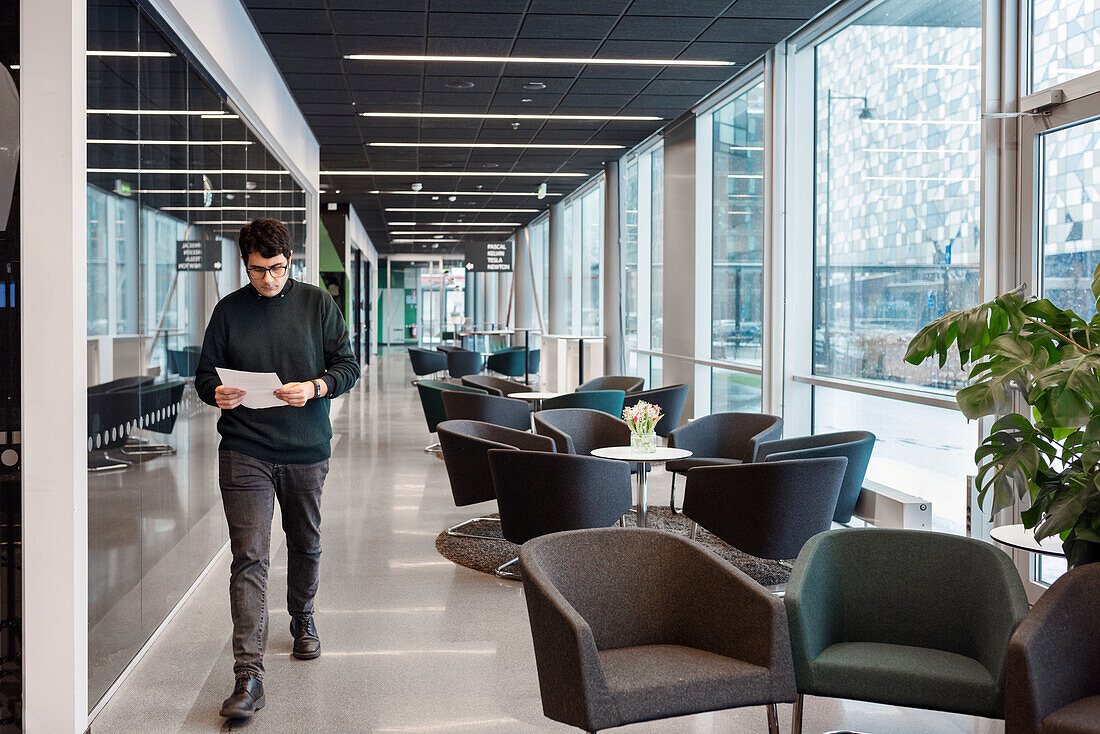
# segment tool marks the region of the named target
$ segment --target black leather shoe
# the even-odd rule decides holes
[[[237,677],[233,693],[224,701],[220,712],[221,716],[229,718],[248,719],[266,704],[262,682],[259,678],[251,675],[242,674]]]
[[[303,661],[316,658],[321,654],[319,638],[312,614],[292,616],[290,631],[294,639],[292,656]]]

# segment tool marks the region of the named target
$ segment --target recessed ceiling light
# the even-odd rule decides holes
[[[445,239],[441,240],[433,239],[395,239],[390,241],[395,244],[431,243],[436,242],[449,242],[453,243],[461,241],[458,239]]]
[[[475,87],[475,83],[467,80],[451,80],[446,83],[446,87],[453,89],[469,89]]]
[[[522,226],[522,223],[516,222],[444,222],[426,222],[403,221],[399,222],[391,222],[387,223],[386,227],[409,226],[432,226],[455,227],[479,227],[483,226],[504,227],[517,227]]]
[[[533,81],[522,84],[522,89],[533,91],[542,90],[546,88],[546,84],[541,82]]]
[[[551,64],[612,65],[645,66],[733,66],[734,62],[719,60],[655,59],[641,58],[637,59],[613,58],[554,57],[466,56],[433,55],[368,54],[348,54],[343,57],[350,60],[386,61],[437,62],[478,63],[528,63]]]
[[[175,57],[174,53],[163,51],[122,51],[100,50],[88,50],[86,55],[98,57],[132,57],[155,58],[162,58]]]
[[[332,176],[338,175],[353,176],[440,176],[457,177],[476,176],[541,178],[546,177],[586,177],[590,174],[584,173],[538,172],[496,172],[446,171],[384,171],[362,170],[347,170],[345,171],[324,171],[319,175]],[[97,172],[113,172],[117,169],[88,169]],[[143,172],[139,169],[127,170],[120,172]],[[285,171],[269,171],[265,173],[288,173]]]
[[[371,117],[414,118],[433,119],[487,119],[510,120],[534,120],[617,121],[658,121],[664,119],[657,116],[607,115],[540,114],[448,113],[390,112],[360,112],[360,116]]]
[[[212,175],[235,174],[288,174],[288,170],[252,170],[230,169],[209,169],[205,170],[191,169],[158,169],[136,168],[87,168],[88,173],[108,173],[143,174],[205,174]]]
[[[370,142],[369,147],[429,148],[466,148],[489,149],[564,149],[568,150],[577,149],[624,149],[625,145],[609,144],[560,144],[538,143],[464,143],[442,142]]]
[[[533,102],[533,99],[531,98],[522,98],[521,101],[523,103],[528,103]]]
[[[388,212],[440,212],[444,213],[463,212],[478,213],[482,212],[503,213],[535,213],[541,211],[540,209],[526,208],[422,208],[400,207],[391,207],[384,210]]]
[[[393,236],[409,237],[412,236],[425,236],[430,235],[434,236],[451,235],[463,235],[472,234],[469,232],[445,231],[415,230],[408,231],[404,230],[390,231],[388,235]],[[480,231],[475,234],[481,235],[510,234],[509,230],[503,230],[499,231]]]
[[[89,139],[86,143],[93,144],[116,145],[179,145],[202,146],[214,146],[253,145],[253,141],[242,140],[238,141],[228,140],[219,141],[215,140],[204,141],[200,140],[189,141],[179,140],[127,140],[105,139]]]
[[[501,164],[494,162],[486,162],[482,164],[484,168],[499,168]]]
[[[207,116],[221,118],[230,116],[224,114],[219,110],[162,110],[150,109],[146,110],[124,109],[87,109],[86,114],[130,115],[164,115],[187,116]]]

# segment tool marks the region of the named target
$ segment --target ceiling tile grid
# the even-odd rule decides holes
[[[321,146],[322,202],[353,203],[380,252],[460,252],[464,241],[494,238],[526,223],[602,170],[605,161],[613,160],[687,110],[781,40],[829,7],[832,0],[427,0],[242,0]],[[459,239],[458,243],[393,244],[407,232],[458,232],[440,239]],[[582,59],[716,61],[726,65],[583,63]],[[394,59],[394,55],[499,57],[483,61]],[[547,57],[554,62],[502,61],[498,58]],[[602,119],[542,119],[546,115],[596,116]],[[540,200],[535,191],[545,182],[549,195]],[[357,54],[390,57],[375,59],[347,58]],[[624,115],[656,119],[623,120]]]

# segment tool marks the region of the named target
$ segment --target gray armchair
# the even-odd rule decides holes
[[[744,706],[766,705],[769,733],[779,732],[775,703],[794,701],[795,693],[784,604],[730,564],[680,536],[652,529],[604,529],[557,533],[532,540],[521,547],[520,558],[544,714],[551,719],[592,732],[638,722]]]
[[[825,696],[997,718],[1004,718],[1005,657],[1008,641],[1027,611],[1027,600],[1018,571],[1004,551],[976,539],[928,531],[867,528],[829,531],[811,538],[797,558],[785,596],[798,694],[792,731],[801,734],[803,695]]]
[[[1060,578],[1045,592],[1014,634],[1008,646],[1005,706],[1005,734],[1100,734],[1100,636],[1096,633],[1100,616],[1100,562],[1073,568]]]
[[[447,420],[468,420],[479,421],[522,431],[529,430],[531,426],[531,413],[529,404],[521,400],[469,392],[446,391],[441,395]]]
[[[703,416],[669,432],[668,446],[692,450],[692,457],[667,462],[665,469],[673,474],[670,496],[670,508],[675,514],[675,483],[677,474],[685,474],[694,467],[747,463],[753,461],[758,443],[779,439],[782,435],[782,418],[766,414],[724,412]]]
[[[531,392],[532,388],[509,380],[487,375],[469,375],[461,378],[461,383],[466,386],[485,390],[491,395],[506,397],[514,393]]]
[[[630,445],[630,427],[622,420],[601,411],[583,408],[563,408],[539,411],[534,414],[535,433],[553,438],[558,452],[583,455],[589,455],[593,449],[605,447]]]
[[[644,378],[631,376],[607,375],[594,378],[578,386],[577,391],[606,390],[621,390],[628,393],[643,390],[645,381]]]

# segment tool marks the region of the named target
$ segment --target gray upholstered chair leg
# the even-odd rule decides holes
[[[675,505],[675,491],[676,473],[673,473],[672,478],[671,490],[670,495],[670,509],[673,514],[678,514]]]
[[[459,523],[445,530],[446,536],[473,539],[501,540],[503,536],[486,535],[474,533],[460,532],[459,529],[471,524],[479,522],[491,522],[499,524],[500,518],[476,517]]]
[[[505,570],[519,562],[518,555],[517,557],[499,566],[495,571],[495,575],[501,578],[516,580],[522,580],[522,575],[513,571]]]
[[[803,694],[798,694],[795,702],[793,706],[792,717],[792,734],[802,734],[802,718],[803,714],[804,698]]]
[[[766,706],[767,714],[768,730],[769,734],[779,734],[779,725],[778,721],[777,708],[776,704],[772,703]]]
[[[621,527],[625,528],[625,515],[620,517],[618,521],[618,526]]]
[[[691,528],[690,537],[693,541],[697,539],[698,523],[692,521]]]

